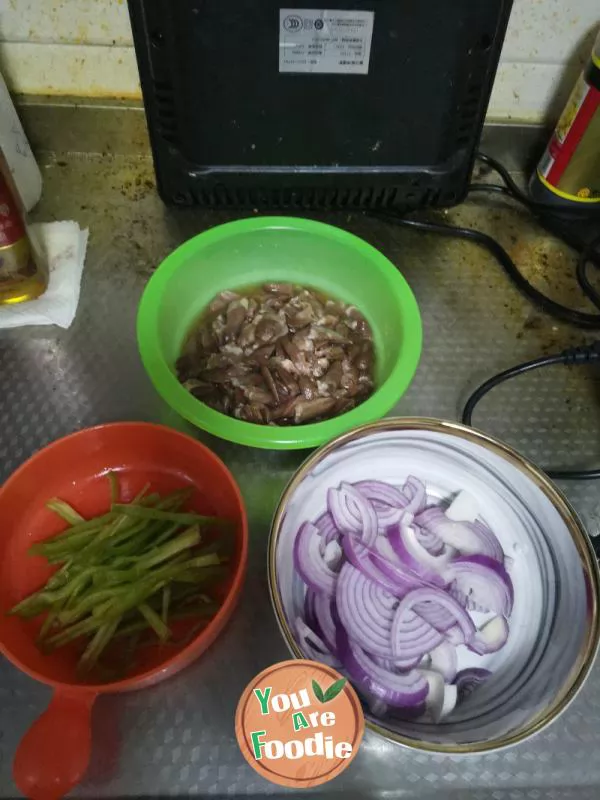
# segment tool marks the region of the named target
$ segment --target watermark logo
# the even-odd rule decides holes
[[[267,669],[254,678],[246,688],[239,702],[236,714],[236,735],[244,757],[256,771],[271,782],[293,788],[310,788],[332,780],[344,770],[356,755],[364,730],[364,718],[360,702],[354,690],[344,677],[326,665],[307,660],[284,661]]]

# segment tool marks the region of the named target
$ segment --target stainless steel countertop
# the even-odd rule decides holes
[[[100,700],[94,715],[94,753],[89,773],[73,795],[84,797],[195,795],[206,797],[289,794],[258,777],[245,762],[234,739],[233,720],[237,699],[250,678],[267,666],[288,656],[271,611],[267,590],[266,547],[270,516],[284,484],[303,458],[301,453],[268,453],[231,445],[198,433],[170,411],[152,389],[138,358],[134,328],[137,304],[146,281],[162,258],[186,238],[231,217],[222,213],[166,211],[154,191],[151,165],[146,158],[82,156],[46,158],[44,198],[35,216],[40,220],[75,219],[92,230],[78,314],[70,330],[42,327],[0,332],[0,481],[45,443],[85,426],[112,420],[140,419],[158,421],[198,435],[225,460],[238,480],[248,506],[251,525],[249,569],[243,598],[231,624],[207,654],[181,675],[152,689]],[[469,391],[484,378],[516,362],[587,341],[590,337],[541,315],[511,286],[493,259],[472,245],[409,232],[357,215],[336,214],[318,217],[357,233],[383,251],[402,271],[415,291],[423,315],[425,338],[422,361],[415,380],[394,411],[401,415],[424,415],[456,419]],[[320,795],[344,792],[350,797],[409,798],[511,798],[593,798],[600,792],[600,670],[597,666],[577,700],[548,731],[506,752],[464,759],[411,752],[368,734],[355,761],[339,779],[317,790]],[[600,402],[597,370],[552,368],[504,386],[482,403],[476,422],[542,464],[583,465],[600,461]],[[540,231],[525,213],[499,200],[478,200],[445,215],[446,220],[476,225],[497,237],[541,287],[564,302],[579,303],[571,254]],[[18,741],[49,700],[49,692],[0,659],[0,796],[15,796],[10,764]],[[594,536],[600,528],[600,504],[597,484],[567,483],[562,486]]]

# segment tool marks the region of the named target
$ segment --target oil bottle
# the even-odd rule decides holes
[[[46,290],[48,282],[48,273],[44,257],[27,232],[23,210],[5,158],[0,151],[0,304],[18,303],[37,298]]]

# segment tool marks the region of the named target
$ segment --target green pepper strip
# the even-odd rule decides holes
[[[127,516],[140,519],[157,520],[161,520],[173,522],[178,522],[183,525],[191,525],[198,524],[224,526],[229,526],[230,522],[215,517],[199,515],[194,513],[182,512],[177,513],[173,512],[163,511],[153,508],[148,508],[132,504],[128,505],[120,504],[115,504],[112,508]]]

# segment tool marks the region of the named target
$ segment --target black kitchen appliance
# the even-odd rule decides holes
[[[304,209],[355,208],[404,210],[454,205],[465,195],[513,0],[332,0],[326,8],[304,8],[308,3],[289,0],[128,0],[160,195],[168,204],[259,208]]]

